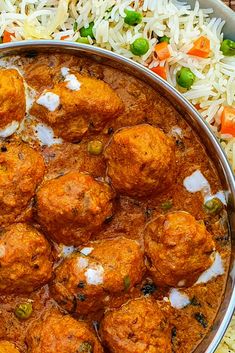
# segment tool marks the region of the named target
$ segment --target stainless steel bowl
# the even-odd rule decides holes
[[[158,91],[170,101],[197,133],[213,161],[219,174],[224,188],[230,201],[229,204],[229,213],[230,233],[233,240],[233,254],[231,260],[230,269],[224,296],[221,306],[212,329],[208,335],[201,343],[195,351],[195,353],[201,353],[205,352],[210,353],[214,352],[224,334],[233,314],[235,306],[235,211],[235,183],[234,176],[228,161],[217,140],[200,116],[190,103],[185,99],[172,87],[165,81],[161,79],[149,70],[131,60],[111,52],[95,47],[73,43],[50,41],[24,41],[26,42],[13,43],[1,45],[0,53],[0,57],[11,55],[31,54],[35,52],[52,53],[56,52],[61,53],[73,54],[78,56],[91,58],[97,62],[117,68],[122,71],[126,72],[144,81]]]
[[[220,0],[198,0],[201,8],[213,8],[214,12],[212,16],[216,17],[220,17],[226,21],[225,25],[223,29],[224,36],[230,39],[235,40],[235,12],[234,12]],[[193,6],[195,5],[196,0],[187,0],[188,3]],[[179,1],[183,1],[185,0],[181,0]]]

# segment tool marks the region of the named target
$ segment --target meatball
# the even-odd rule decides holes
[[[86,77],[77,73],[65,76],[65,81],[57,83],[50,91],[44,91],[34,104],[31,110],[31,114],[39,118],[52,127],[57,135],[68,141],[75,142],[80,140],[89,128],[97,130],[101,130],[107,121],[117,118],[122,112],[124,108],[122,101],[109,85],[102,81],[95,78]],[[54,107],[48,107],[47,102],[45,105],[45,99],[52,94],[55,101]]]
[[[211,255],[215,247],[211,234],[206,229],[205,224],[197,220],[187,212],[179,211],[166,214],[167,215],[161,215],[147,225],[145,231],[145,249],[149,262],[148,266],[151,273],[156,284],[164,287],[169,286],[178,287],[191,286],[198,278],[200,274],[208,268],[212,264],[213,260]]]
[[[75,320],[68,315],[64,316],[58,312],[54,311],[47,311],[41,319],[36,321],[29,329],[26,336],[26,342],[28,346],[28,352],[39,353],[73,353],[77,352],[86,353],[103,353],[103,349],[94,333],[85,322]]]
[[[68,245],[78,245],[89,240],[90,236],[95,232],[100,229],[104,221],[112,215],[113,209],[112,199],[114,195],[108,184],[97,181],[88,175],[74,171],[55,179],[47,181],[39,190],[37,194],[37,214],[39,222],[48,234],[54,241]]]
[[[144,270],[143,254],[139,244],[136,241],[120,237],[119,238],[103,240],[95,242],[91,242],[84,248],[73,254],[62,263],[55,271],[55,279],[52,286],[52,292],[55,299],[62,307],[71,312],[76,312],[80,314],[85,314],[102,308],[106,303],[105,301],[109,294],[118,294],[127,292],[134,286],[141,281]]]
[[[26,110],[26,102],[24,84],[22,77],[17,70],[13,69],[0,69],[0,136],[5,137],[10,136],[18,127],[20,121],[24,118]]]
[[[19,351],[15,346],[14,344],[8,341],[3,340],[5,341],[0,341],[0,353],[19,353]]]
[[[117,310],[108,311],[105,315],[101,325],[102,337],[105,343],[112,353],[171,353],[171,342],[169,326],[164,316],[158,303],[149,298],[138,298],[140,299],[131,300]]]
[[[112,138],[105,151],[105,155],[107,162],[107,175],[111,178],[114,188],[121,193],[136,197],[141,197],[146,196],[154,192],[160,192],[169,187],[174,182],[176,165],[175,160],[174,145],[170,137],[166,136],[160,129],[146,124],[142,124],[122,129],[115,133]]]
[[[18,223],[10,226],[0,233],[0,294],[8,294],[29,293],[33,291],[49,281],[52,273],[52,262],[50,259],[51,249],[49,244],[42,234],[32,227],[22,223]]]
[[[45,168],[42,156],[37,152],[24,143],[0,143],[0,226],[6,225],[17,221],[17,217],[23,213],[29,204],[35,192],[37,186],[41,181],[43,177]]]

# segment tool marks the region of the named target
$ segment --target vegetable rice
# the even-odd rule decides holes
[[[2,0],[0,4],[0,37],[5,41],[18,41],[26,39],[51,39],[84,42],[117,52],[146,66],[166,78],[169,83],[180,91],[198,110],[219,139],[231,163],[233,169],[235,172],[235,114],[229,117],[229,125],[234,124],[230,134],[221,132],[221,120],[225,105],[235,109],[235,56],[225,56],[221,50],[221,44],[224,38],[222,31],[225,22],[219,18],[214,18],[212,8],[200,9],[198,1],[193,10],[185,1],[169,0],[31,0]],[[232,323],[217,353],[235,352],[235,318]],[[196,40],[206,37],[209,42],[209,55],[199,56],[187,53],[193,48]],[[155,51],[155,47],[163,36],[169,39],[168,45],[163,45],[169,52],[160,60]],[[182,68],[189,68],[191,73],[191,82],[181,87],[177,75]],[[139,37],[148,41],[140,56],[135,55],[140,50],[133,50],[133,44]],[[127,10],[139,12],[137,24],[133,25],[126,23]],[[85,38],[81,38],[81,33],[93,33]]]
[[[219,347],[216,351],[216,353],[234,353],[235,351],[235,336],[234,338],[235,332],[235,316],[232,320],[232,321],[229,328],[226,333],[222,342]]]

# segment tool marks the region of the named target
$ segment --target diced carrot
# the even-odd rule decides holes
[[[5,30],[3,34],[3,43],[7,43],[12,41],[11,36],[15,36],[14,33],[11,33]]]
[[[69,36],[69,35],[64,35],[66,36],[62,36],[61,39],[61,40],[65,40],[70,37]]]
[[[158,43],[155,47],[155,53],[156,53],[159,60],[164,60],[170,58],[171,55],[170,54],[169,47],[168,49],[169,44],[166,42],[160,42],[162,43]]]
[[[190,55],[197,56],[203,58],[208,58],[210,54],[210,41],[207,37],[203,36],[199,37],[194,43],[193,47],[189,50],[188,54]]]
[[[221,128],[220,132],[223,134],[230,134],[234,136],[235,136],[235,108],[230,106],[225,106],[223,112],[221,116]]]
[[[159,66],[151,68],[151,72],[152,71],[161,77],[166,80],[167,79],[166,72],[166,68],[164,67]]]
[[[194,105],[195,109],[200,110],[201,109],[200,104],[196,104]]]

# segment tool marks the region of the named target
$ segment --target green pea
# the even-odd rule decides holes
[[[90,36],[93,39],[95,39],[93,31],[94,23],[95,22],[91,22],[87,28],[83,27],[80,29],[80,33],[81,37],[86,37]]]
[[[79,38],[75,41],[82,44],[90,44],[90,43],[87,37],[83,37]]]
[[[80,346],[78,350],[78,353],[93,353],[93,347],[91,343],[87,342],[83,342]]]
[[[235,56],[235,42],[229,39],[225,39],[225,41],[224,39],[221,45],[221,48],[220,48],[224,55],[227,56]]]
[[[133,54],[137,56],[141,56],[147,53],[149,49],[149,43],[147,39],[143,38],[138,38],[131,44],[130,49]]]
[[[126,9],[124,12],[125,12],[126,16],[124,19],[124,22],[129,25],[131,26],[135,26],[140,23],[141,23],[142,19],[142,17],[141,13],[131,10]]]
[[[179,86],[183,87],[184,88],[190,89],[194,82],[196,78],[196,77],[192,71],[188,68],[186,67],[182,67],[181,70],[178,71],[176,75],[176,80]]]
[[[158,39],[160,43],[165,42],[167,42],[169,45],[170,41],[170,38],[168,36],[164,35],[163,37],[159,37]]]
[[[28,302],[26,303],[18,304],[16,307],[14,312],[16,317],[21,320],[25,320],[29,318],[31,315],[33,310],[32,305],[32,304]]]
[[[97,140],[93,140],[88,143],[88,152],[93,155],[100,155],[102,153],[103,149],[103,145],[101,141]]]
[[[161,204],[161,208],[165,211],[166,211],[172,208],[173,204],[173,201],[171,200],[169,200]]]
[[[129,275],[126,275],[123,280],[124,287],[126,291],[130,288],[131,282]]]
[[[206,212],[207,213],[211,215],[216,215],[220,213],[220,212],[223,208],[223,204],[220,199],[219,200],[216,196],[215,198],[208,200],[204,205],[204,209]]]

